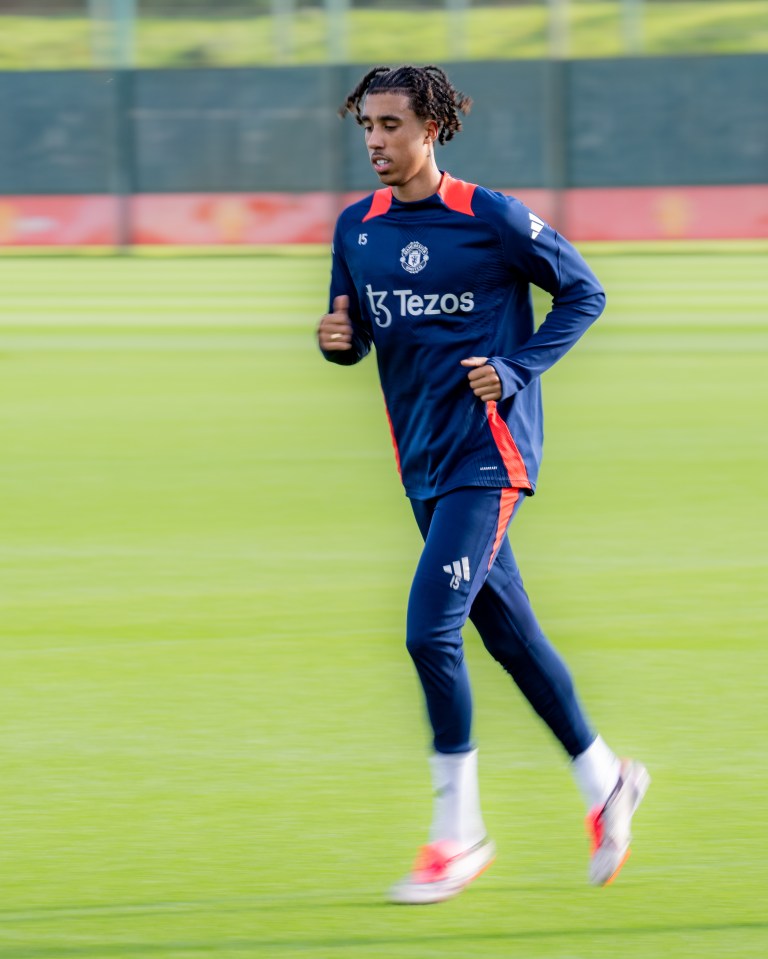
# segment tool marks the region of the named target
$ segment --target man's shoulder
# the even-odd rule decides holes
[[[385,188],[366,195],[348,205],[338,216],[334,232],[333,252],[337,255],[348,256],[358,245],[365,244],[367,238],[365,232],[368,227],[367,221],[388,211],[392,201],[392,193],[390,189]]]
[[[364,195],[344,208],[337,218],[337,223],[338,227],[343,229],[352,226],[356,226],[364,221],[379,193],[390,191],[386,191],[377,191]]]
[[[506,220],[525,210],[524,204],[517,197],[477,185],[474,193],[472,206],[474,215],[491,220]]]
[[[517,247],[521,244],[525,247],[537,239],[547,224],[521,200],[512,195],[478,186],[473,197],[472,209],[474,216],[486,223],[496,234],[504,246],[509,250]]]
[[[528,208],[514,196],[473,183],[446,175],[441,186],[440,194],[447,208],[462,214],[466,214],[486,224],[499,233],[507,233],[510,227],[515,231],[527,221]]]

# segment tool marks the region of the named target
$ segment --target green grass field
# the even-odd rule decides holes
[[[607,314],[568,358],[546,375],[547,451],[539,492],[515,522],[512,536],[531,596],[548,633],[566,655],[594,721],[616,749],[645,760],[654,782],[637,819],[633,856],[617,884],[601,891],[587,887],[583,811],[564,758],[471,630],[467,632],[486,819],[499,848],[498,862],[485,877],[454,902],[418,909],[387,906],[381,893],[406,869],[428,826],[427,734],[415,675],[403,647],[404,602],[420,544],[396,475],[373,361],[345,371],[322,362],[313,345],[312,328],[325,300],[328,259],[319,255],[162,258],[0,258],[0,865],[0,955],[14,959],[198,959],[206,957],[341,959],[614,959],[764,959],[766,953],[768,620],[766,530],[768,299],[764,247],[683,253],[587,251],[610,296]]]
[[[462,20],[447,16],[445,10],[412,6],[375,9],[352,6],[346,20],[346,61],[361,63],[400,61],[434,62],[455,59],[497,59],[543,57],[550,53],[549,14],[546,2],[500,5],[472,4]],[[282,40],[274,17],[239,14],[184,15],[184,4],[177,4],[181,13],[174,17],[140,14],[135,31],[136,60],[139,67],[184,67],[323,63],[328,60],[331,26],[322,8],[298,6]],[[639,52],[649,55],[751,53],[768,51],[768,0],[736,0],[699,2],[667,0],[642,4]],[[75,16],[16,15],[0,15],[0,69],[87,68],[104,55],[110,43],[104,28],[94,30],[85,13]],[[569,0],[567,55],[575,57],[620,56],[628,51],[625,0]]]

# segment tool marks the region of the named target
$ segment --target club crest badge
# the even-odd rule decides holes
[[[414,241],[405,246],[401,252],[400,262],[404,270],[411,274],[415,274],[423,270],[429,259],[428,248],[418,242]]]

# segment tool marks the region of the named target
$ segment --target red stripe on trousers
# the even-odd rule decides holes
[[[488,569],[490,570],[499,548],[503,540],[513,512],[520,496],[524,494],[520,488],[502,488],[500,491],[500,498],[499,515],[496,535],[491,556],[489,560]]]

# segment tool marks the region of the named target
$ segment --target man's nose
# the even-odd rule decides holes
[[[371,151],[382,148],[383,144],[383,138],[380,129],[373,127],[369,133],[368,142],[368,147]]]

